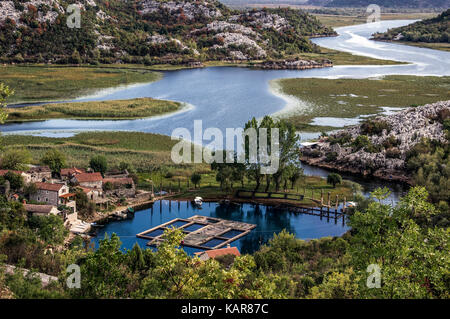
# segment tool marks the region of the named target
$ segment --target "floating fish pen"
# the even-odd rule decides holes
[[[257,225],[205,216],[196,215],[186,219],[180,218],[175,219],[135,235],[139,238],[148,239],[147,245],[152,246],[158,246],[164,240],[162,237],[164,230],[171,228],[180,228],[186,234],[181,245],[205,250],[216,249],[223,247],[236,240],[248,234]]]

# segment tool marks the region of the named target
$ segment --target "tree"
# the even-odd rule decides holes
[[[291,189],[293,189],[298,180],[304,176],[304,172],[302,168],[298,167],[299,166],[292,165],[291,169],[291,173],[289,177],[289,179],[291,183]]]
[[[93,157],[90,160],[90,167],[96,172],[100,172],[103,176],[107,169],[108,165],[107,164],[107,158],[101,155],[98,155]]]
[[[195,188],[197,188],[197,187],[200,182],[202,177],[200,176],[202,175],[196,172],[195,172],[191,175],[191,179],[190,177],[192,183],[193,183]]]
[[[370,203],[367,210],[362,212],[358,211],[350,217],[349,225],[353,228],[349,248],[350,264],[360,279],[358,284],[361,298],[449,298],[448,283],[448,266],[450,262],[450,249],[448,245],[449,232],[448,228],[428,227],[421,228],[413,219],[417,213],[433,216],[436,212],[434,206],[427,201],[428,194],[423,187],[413,187],[395,208],[376,201]],[[368,289],[366,283],[368,276],[367,267],[372,264],[377,264],[381,273],[381,289]]]
[[[332,173],[328,175],[327,179],[327,183],[333,185],[333,188],[337,187],[336,186],[336,184],[341,184],[342,182],[342,178],[339,174],[335,173]]]
[[[53,149],[46,152],[41,159],[41,163],[45,165],[49,166],[53,173],[59,174],[61,170],[66,164],[66,159],[65,155],[58,150],[57,149]]]
[[[76,50],[78,49],[74,49],[74,50],[70,58],[70,63],[75,64],[81,64],[82,60],[80,55],[78,51]]]
[[[6,105],[5,102],[8,97],[14,94],[14,91],[9,88],[9,87],[0,82],[0,124],[3,124],[7,118],[8,115],[7,114],[4,108],[5,108]]]
[[[28,165],[31,161],[32,157],[29,151],[25,149],[10,149],[6,151],[5,151],[1,159],[1,166],[3,169],[14,170],[25,170],[27,167],[27,163]]]
[[[9,181],[11,189],[16,191],[22,189],[22,188],[24,185],[24,180],[22,176],[18,174],[9,171],[4,175],[4,179]]]

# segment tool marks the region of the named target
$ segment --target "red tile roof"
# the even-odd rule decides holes
[[[226,248],[225,248],[209,250],[203,252],[195,253],[198,255],[206,254],[211,258],[215,258],[221,256],[230,255],[240,256],[240,254],[239,250],[235,247],[228,247]]]
[[[54,183],[36,182],[35,184],[38,190],[45,190],[58,192],[65,184],[55,183]]]
[[[76,195],[75,193],[67,193],[62,195],[58,196],[61,198],[68,198],[72,197]]]
[[[94,173],[85,173],[77,174],[75,177],[78,183],[87,182],[95,182],[102,181],[103,179],[102,175],[98,172]]]
[[[65,168],[61,169],[61,172],[60,172],[62,176],[65,176],[77,174],[81,174],[87,172],[83,169],[81,169],[74,167],[72,168]]]
[[[42,205],[28,204],[24,204],[24,206],[25,210],[29,212],[42,213],[50,213],[51,211],[55,206],[49,205]]]

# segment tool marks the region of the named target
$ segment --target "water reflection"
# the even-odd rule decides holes
[[[342,225],[341,221],[335,222],[332,213],[330,218],[300,214],[261,205],[248,204],[234,205],[221,205],[217,203],[204,203],[202,208],[195,207],[186,201],[172,201],[165,200],[154,203],[150,208],[136,212],[135,217],[128,220],[112,222],[99,229],[97,236],[92,240],[97,248],[99,240],[104,238],[105,234],[116,233],[121,239],[123,249],[130,249],[137,242],[142,248],[146,248],[147,240],[134,237],[136,234],[176,218],[187,218],[197,214],[207,216],[250,223],[258,226],[248,234],[230,244],[236,247],[243,253],[252,253],[276,234],[285,229],[302,239],[311,239],[329,236],[342,236],[350,227]],[[192,254],[198,250],[186,247],[186,251]]]

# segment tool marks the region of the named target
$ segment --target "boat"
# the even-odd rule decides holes
[[[346,208],[352,208],[356,207],[357,203],[356,205],[356,202],[351,201],[346,204]]]
[[[194,202],[193,200],[194,204],[195,204],[199,206],[203,205],[202,204],[202,200],[203,201],[202,197],[197,196],[196,198],[195,196]]]

